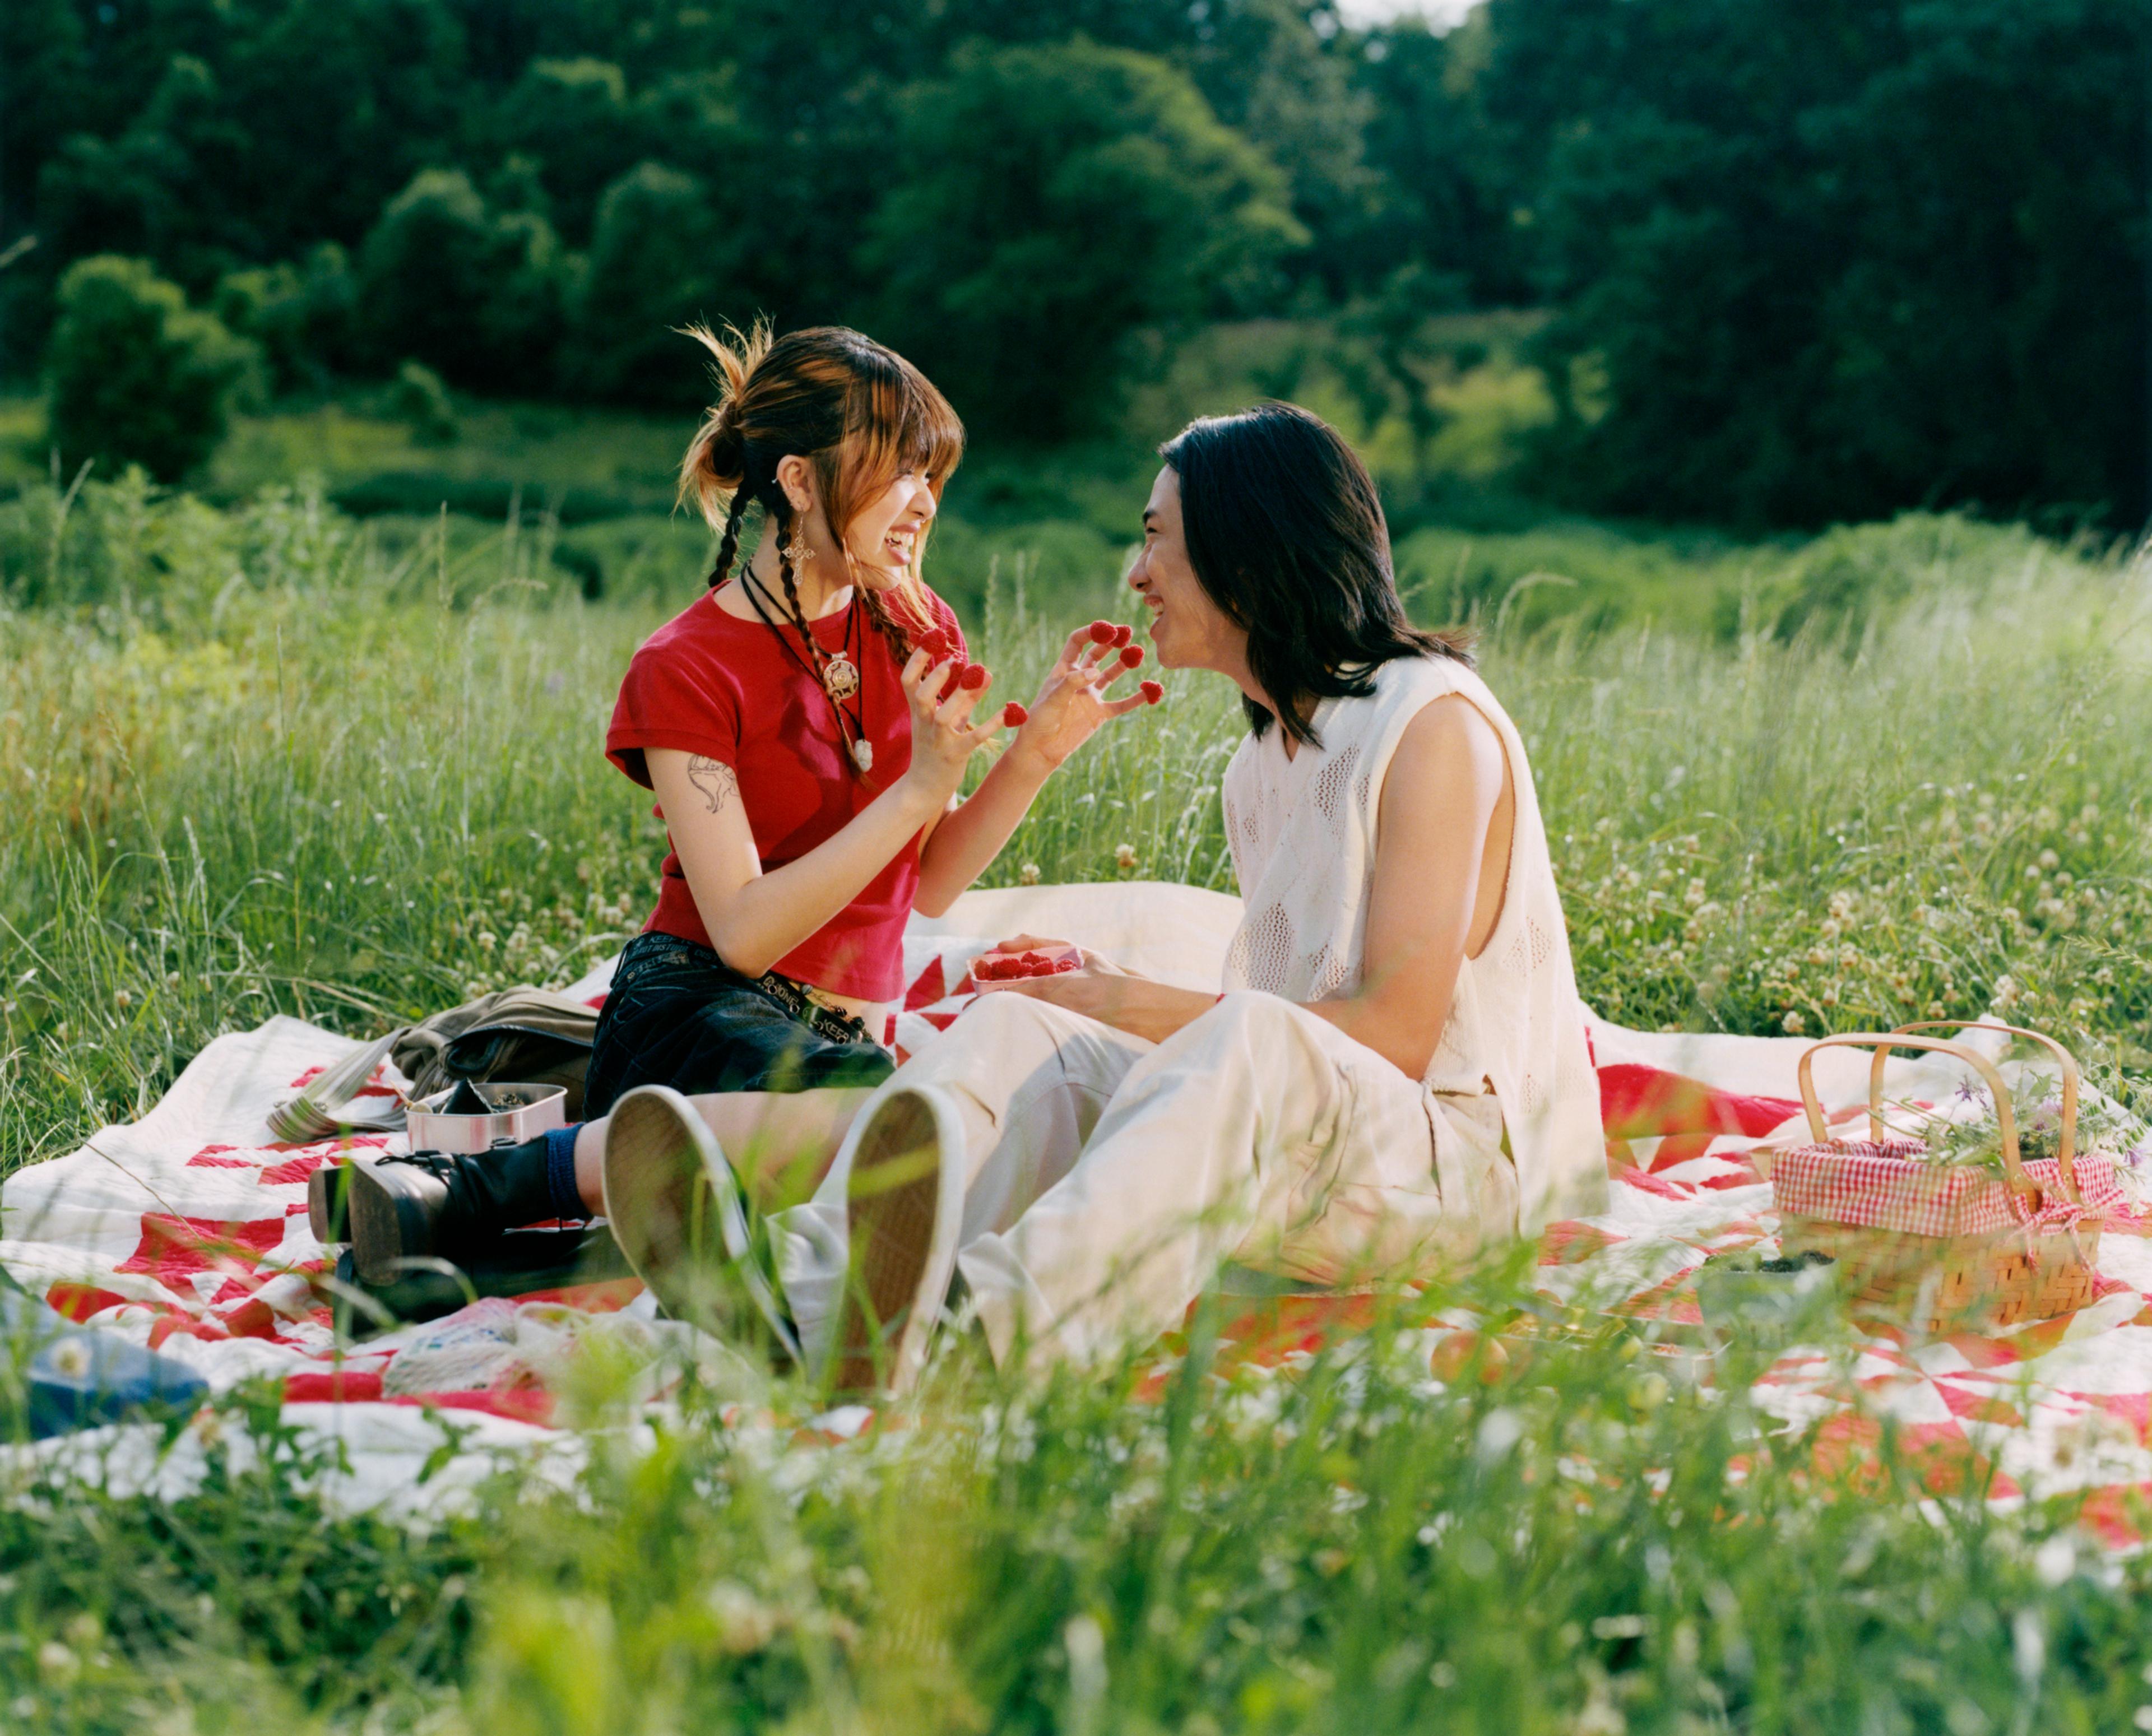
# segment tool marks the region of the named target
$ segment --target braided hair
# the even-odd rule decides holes
[[[962,425],[940,393],[908,362],[855,330],[817,327],[776,338],[764,320],[745,334],[728,327],[723,338],[699,325],[687,331],[713,358],[720,396],[696,434],[681,465],[681,496],[693,499],[721,537],[709,583],[713,589],[731,575],[748,506],[759,504],[776,534],[784,610],[821,666],[830,659],[809,633],[786,547],[796,532],[796,515],[775,477],[775,464],[787,454],[803,456],[815,467],[826,515],[840,541],[858,502],[872,499],[906,469],[926,474],[936,495],[962,455]],[[867,617],[901,665],[918,639],[936,625],[916,575],[926,541],[923,529],[911,571],[886,588],[856,585]]]

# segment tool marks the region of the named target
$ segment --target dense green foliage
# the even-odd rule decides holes
[[[2137,524],[2147,511],[2148,114],[2152,10],[2100,0],[1934,0],[1774,6],[1747,0],[1492,0],[1488,27],[1499,44],[1484,99],[1540,165],[1529,185],[1542,283],[1561,313],[1544,348],[1571,417],[1546,450],[1551,474],[1591,505],[1661,515],[1797,523],[1871,516],[1911,500],[1975,501],[2009,514],[2044,503]]]
[[[49,352],[51,437],[67,469],[99,459],[113,473],[134,463],[166,482],[176,480],[208,458],[226,434],[231,399],[257,364],[254,346],[232,335],[214,315],[187,307],[179,287],[160,278],[143,261],[98,255],[73,265],[58,286],[59,315]]]
[[[1049,436],[1084,432],[1110,398],[1123,359],[1115,353],[1129,332],[1258,300],[1276,259],[1306,236],[1286,211],[1286,179],[1258,152],[1216,120],[1193,84],[1156,58],[1079,41],[1067,45],[959,49],[944,77],[909,89],[900,109],[898,188],[880,207],[862,260],[880,284],[885,312],[875,324],[976,415]],[[992,140],[999,173],[982,178],[974,153],[977,140]]]
[[[264,348],[287,388],[422,361],[463,388],[692,407],[703,388],[692,352],[667,329],[693,317],[851,321],[891,334],[947,378],[981,429],[1048,438],[1094,422],[1197,320],[1327,311],[1368,333],[1383,374],[1424,409],[1443,360],[1431,318],[1454,308],[1542,302],[1558,314],[1541,350],[1563,418],[1539,448],[1535,485],[1595,507],[1733,522],[1809,524],[1921,505],[2041,507],[2129,527],[2146,512],[2146,10],[2105,0],[1889,0],[1787,8],[1760,0],[1495,0],[1441,38],[1414,23],[1360,31],[1308,1],[854,0],[805,8],[640,0],[18,0],[0,13],[11,99],[0,114],[0,246],[36,237],[0,276],[0,372],[26,378],[44,347],[59,272],[88,254],[143,257]]]
[[[1747,1396],[1769,1346],[1555,1306],[1519,1271],[1494,1270],[1346,1335],[1279,1376],[1218,1366],[1204,1331],[1151,1388],[1133,1371],[1003,1387],[955,1357],[926,1393],[919,1424],[833,1446],[794,1429],[801,1394],[727,1365],[657,1414],[628,1413],[621,1369],[584,1368],[563,1397],[581,1458],[557,1486],[514,1467],[461,1516],[422,1531],[338,1515],[331,1465],[280,1427],[268,1393],[243,1389],[178,1443],[174,1500],[89,1492],[7,1459],[0,1527],[0,1704],[22,1728],[590,1733],[746,1728],[1547,1732],[2124,1729],[2146,1701],[2145,1561],[2096,1553],[2063,1498],[1991,1510],[1984,1461],[1938,1461],[1865,1429],[1785,1424]],[[68,1150],[100,1121],[140,1113],[211,1035],[287,1010],[358,1033],[507,980],[564,980],[640,922],[660,848],[646,801],[596,751],[621,667],[667,599],[583,603],[540,525],[412,541],[279,490],[226,514],[139,483],[25,491],[0,510],[0,1168]],[[1586,996],[1627,1023],[1768,1031],[2008,1008],[2072,1036],[2109,1090],[2142,1091],[2152,952],[2152,673],[2145,570],[1957,519],[1911,518],[1797,549],[1736,630],[1539,627],[1512,580],[1478,589],[1486,667],[1532,748]],[[1225,883],[1216,784],[1238,713],[1222,683],[1174,676],[1170,703],[1117,727],[1055,780],[994,874],[1107,878],[1129,844],[1145,876]],[[1020,688],[1063,627],[1107,601],[1105,571],[1022,598],[1004,584],[969,624],[1002,679]],[[1432,577],[1568,559],[1599,586],[1676,586],[1684,560],[1546,532],[1467,561],[1427,550]],[[1434,1353],[1419,1323],[1437,1305],[1502,1327],[1507,1348],[1467,1336]],[[1708,600],[1742,556],[1717,551],[1696,579]]]

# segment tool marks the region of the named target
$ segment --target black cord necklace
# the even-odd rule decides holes
[[[742,574],[749,599],[759,618],[774,632],[788,653],[824,690],[838,719],[840,736],[862,775],[872,770],[874,746],[867,738],[865,714],[863,657],[855,660],[849,649],[857,640],[860,606],[855,596],[846,629],[846,647],[829,659],[826,666],[818,667],[813,654],[820,651],[808,627],[799,628],[807,642],[807,655],[794,647],[780,625],[764,607],[765,597],[760,584],[749,571]],[[859,713],[856,718],[846,711],[844,701],[855,697],[859,700]],[[768,599],[772,608],[775,599]]]

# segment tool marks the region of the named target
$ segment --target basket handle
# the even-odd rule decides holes
[[[1977,1021],[1958,1025],[1950,1021],[1926,1021],[1896,1028],[1892,1034],[1944,1028],[1997,1030],[2030,1039],[2044,1045],[2059,1062],[2062,1081],[2061,1121],[2058,1144],[2058,1166],[2064,1190],[2072,1204],[2083,1204],[2073,1162],[2078,1115],[2080,1070],[2072,1053],[2056,1039],[2043,1033],[1995,1021]],[[1879,1073],[1884,1054],[1879,1050],[1876,1064]]]
[[[1805,1050],[1798,1064],[1797,1079],[1804,1108],[1814,1142],[1826,1145],[1831,1137],[1812,1080],[1814,1056],[1824,1048],[1840,1046],[1876,1049],[1878,1064],[1871,1069],[1869,1104],[1870,1136],[1880,1145],[1886,1135],[1881,1115],[1882,1061],[1892,1048],[1916,1048],[1947,1054],[1972,1066],[1987,1084],[1997,1110],[2006,1183],[2014,1195],[2038,1198],[2038,1188],[2025,1174],[2022,1166],[2014,1113],[2007,1090],[1993,1065],[1974,1051],[1944,1039],[1901,1032],[1887,1033],[1842,1033],[1823,1038]]]

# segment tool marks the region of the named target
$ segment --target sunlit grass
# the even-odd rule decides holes
[[[1883,1445],[1867,1484],[1744,1396],[1764,1350],[1555,1307],[1513,1269],[1479,1274],[1277,1374],[1216,1368],[1201,1329],[1180,1363],[1000,1387],[958,1354],[938,1373],[918,1426],[835,1447],[795,1436],[796,1389],[722,1379],[634,1435],[616,1393],[583,1395],[592,1458],[573,1497],[539,1497],[509,1478],[471,1518],[419,1535],[325,1515],[295,1464],[239,1470],[175,1507],[84,1494],[4,1510],[0,1591],[21,1643],[0,1648],[0,1713],[25,1728],[247,1728],[319,1718],[363,1728],[602,1732],[688,1728],[1626,1731],[2124,1729],[2146,1700],[2142,1565],[2104,1563],[2068,1540],[2067,1506],[1990,1509],[1977,1463],[1938,1469]],[[585,604],[535,530],[397,541],[284,495],[226,515],[185,501],[86,490],[63,524],[27,495],[0,525],[8,596],[46,595],[0,622],[0,1170],[69,1150],[99,1122],[139,1114],[212,1035],[288,1011],[358,1035],[509,982],[566,982],[641,923],[661,849],[647,800],[603,761],[601,735],[628,653],[684,596]],[[1484,666],[1530,744],[1587,997],[1625,1023],[1774,1033],[2005,1008],[2069,1036],[2110,1089],[2139,1089],[2152,1007],[2152,663],[2146,570],[2007,532],[1919,520],[1850,534],[1809,572],[1860,581],[1798,629],[1549,631],[1483,609]],[[1214,678],[1169,676],[1170,702],[1117,726],[1057,779],[988,878],[1229,880],[1215,791],[1239,727],[1233,692]],[[1003,693],[1023,693],[1068,625],[1124,605],[1104,571],[1078,596],[1018,586],[1012,562],[969,625]],[[1505,1327],[1510,1351],[1422,1333],[1438,1305]]]

